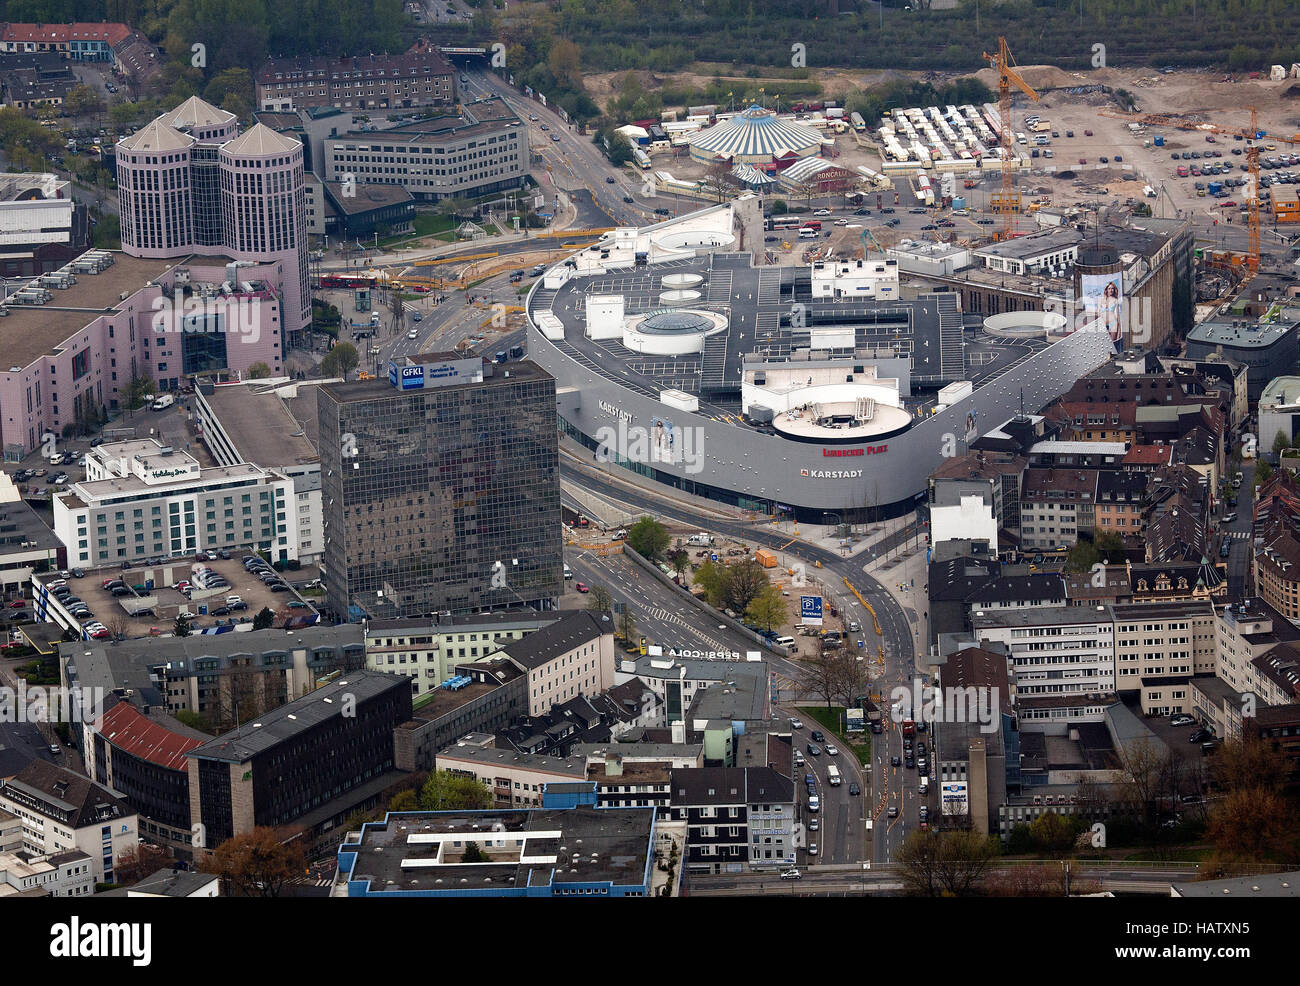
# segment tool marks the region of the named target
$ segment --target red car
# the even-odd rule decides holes
[[[587,593],[590,591],[588,586],[584,583],[578,581],[575,585],[576,590],[580,593]]]
[[[9,604],[9,608],[22,608],[26,606],[26,600],[21,598],[14,601]]]
[[[1087,159],[1082,157],[1078,159],[1078,163],[1081,165],[1086,165],[1087,161],[1085,160]]]
[[[1090,130],[1085,130],[1084,132],[1085,136],[1089,137],[1093,136],[1093,132]]]

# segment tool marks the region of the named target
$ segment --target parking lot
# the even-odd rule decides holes
[[[311,615],[312,607],[290,607],[289,602],[303,602],[294,590],[273,592],[259,579],[244,570],[240,553],[227,560],[197,562],[191,559],[129,569],[109,568],[87,571],[82,578],[67,578],[68,588],[89,607],[92,616],[82,618],[82,622],[99,621],[113,632],[132,638],[171,632],[176,618],[183,609],[192,615],[191,628],[196,630],[228,622],[249,622],[264,606],[276,614],[276,626],[292,616]],[[195,588],[190,600],[172,586],[183,580],[193,580],[195,567],[205,566],[223,576],[230,586],[209,590]],[[121,603],[141,596],[155,596],[157,602],[148,615],[130,616]],[[247,607],[220,614],[211,612],[225,606],[227,595],[237,595]],[[102,584],[110,580],[120,580],[133,591],[131,595],[116,596]],[[285,572],[284,577],[298,579],[302,573]]]

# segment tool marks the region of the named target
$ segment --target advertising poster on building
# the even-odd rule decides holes
[[[944,815],[964,815],[969,814],[967,782],[963,781],[944,781],[941,785],[941,792],[942,810]]]
[[[1099,328],[1105,328],[1113,341],[1118,341],[1122,334],[1122,308],[1123,276],[1121,271],[1111,274],[1087,274],[1081,276],[1081,300],[1086,325],[1100,319]]]
[[[978,413],[976,407],[971,407],[968,411],[966,417],[964,442],[969,443],[975,440],[978,436]]]
[[[673,463],[676,451],[674,444],[674,428],[672,422],[658,417],[651,417],[651,424],[649,457],[651,462]]]

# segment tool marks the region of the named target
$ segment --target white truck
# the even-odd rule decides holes
[[[699,532],[690,536],[687,540],[688,544],[694,546],[711,546],[714,542],[714,538],[706,532]]]
[[[165,409],[175,404],[175,396],[169,393],[158,396],[152,403],[151,408],[156,411]]]

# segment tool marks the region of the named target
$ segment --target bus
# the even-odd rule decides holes
[[[323,275],[320,280],[321,289],[338,288],[354,289],[359,288],[374,288],[377,279],[373,276],[347,275]]]
[[[647,154],[639,148],[633,148],[633,161],[643,170],[651,170],[652,166],[651,160]]]
[[[836,765],[830,764],[827,768],[827,780],[829,785],[833,787],[841,786],[842,780],[840,772]]]
[[[800,227],[801,223],[798,217],[794,216],[776,216],[767,218],[766,228],[769,230],[796,230]]]

